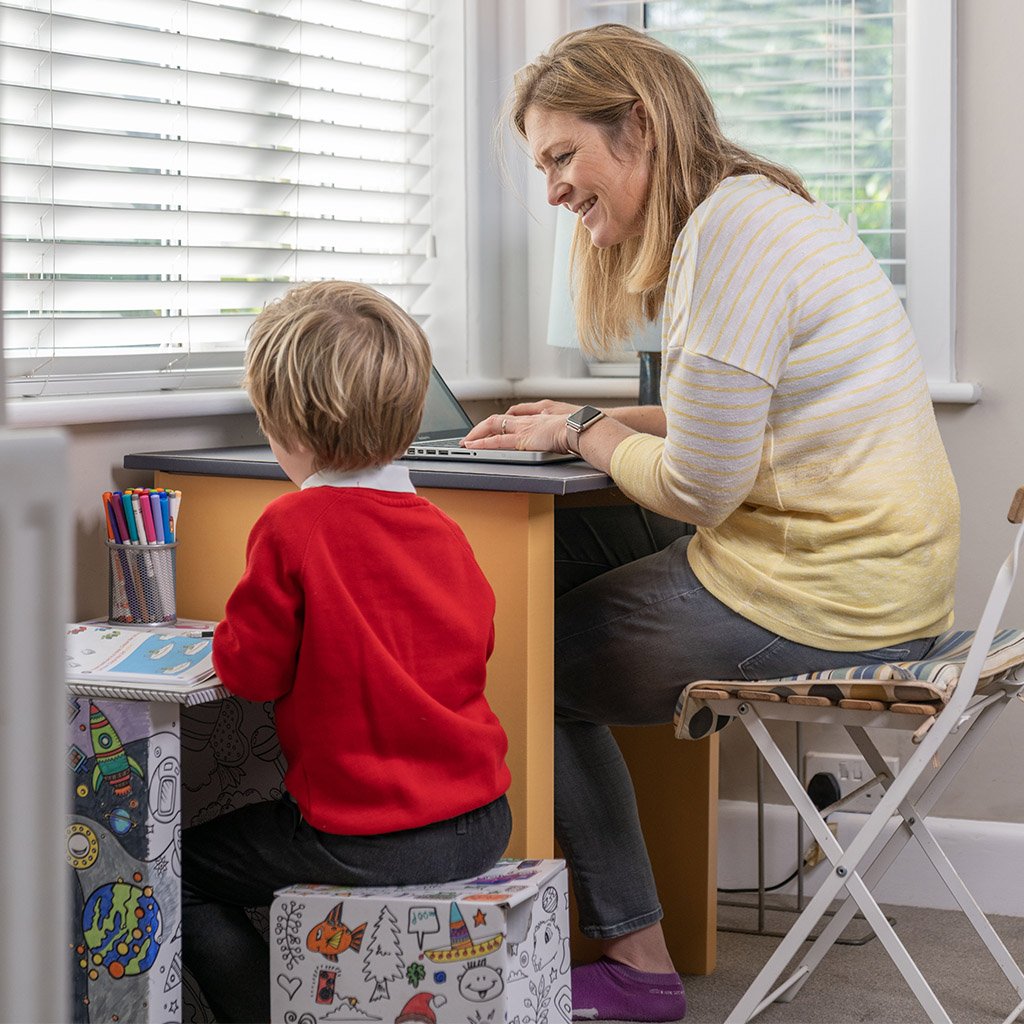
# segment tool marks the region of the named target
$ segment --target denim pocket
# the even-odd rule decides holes
[[[799,652],[802,646],[775,635],[765,646],[739,663],[738,668],[741,679],[749,680],[770,679],[793,674],[804,670],[800,668],[793,669],[792,665],[804,662],[806,658],[800,658]]]
[[[917,660],[910,646],[897,646],[881,648],[865,652],[858,652],[851,656],[856,661],[850,663],[877,663],[900,662],[912,660]]]

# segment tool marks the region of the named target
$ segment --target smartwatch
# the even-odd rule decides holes
[[[566,446],[572,454],[582,457],[579,448],[579,436],[596,422],[605,417],[606,414],[594,406],[586,405],[569,415],[566,421]]]

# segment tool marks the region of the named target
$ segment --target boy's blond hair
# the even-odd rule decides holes
[[[359,283],[327,281],[297,286],[262,310],[250,326],[243,381],[263,431],[290,452],[301,446],[312,454],[315,468],[345,470],[384,465],[402,455],[419,430],[430,375],[432,359],[428,341],[416,322],[387,297]]]

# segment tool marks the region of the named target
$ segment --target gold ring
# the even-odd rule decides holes
[[[503,435],[506,433],[507,417],[504,417],[501,422],[501,434]]]

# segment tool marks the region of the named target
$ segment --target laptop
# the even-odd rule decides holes
[[[486,462],[533,463],[564,462],[576,459],[576,455],[534,451],[504,450],[476,450],[459,447],[459,442],[473,426],[473,422],[443,380],[435,366],[432,370],[420,431],[403,458],[410,459],[441,459],[454,462],[474,460]]]

